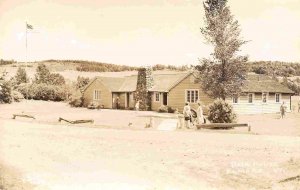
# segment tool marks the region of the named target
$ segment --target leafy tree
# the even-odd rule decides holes
[[[65,84],[65,80],[63,76],[61,74],[55,73],[51,73],[49,76],[50,81],[48,81],[48,84],[53,85],[63,85]]]
[[[212,45],[215,51],[211,54],[212,58],[201,60],[201,64],[195,67],[199,72],[202,89],[214,98],[220,98],[224,100],[227,96],[232,96],[241,92],[240,86],[242,86],[247,73],[246,63],[248,60],[247,56],[239,56],[237,53],[242,45],[246,43],[246,41],[242,40],[240,36],[240,28],[238,22],[231,13],[229,7],[227,4],[227,0],[207,0],[204,2],[205,18],[205,26],[201,28],[201,32],[208,44]]]
[[[0,76],[0,103],[11,103],[12,101],[11,85],[10,82],[5,80],[6,72],[4,71]]]
[[[86,85],[90,82],[90,79],[88,77],[84,77],[78,76],[77,79],[76,85],[76,89],[80,89],[78,90],[82,91]]]
[[[295,92],[296,95],[300,95],[300,83],[297,81],[299,81],[298,77],[297,79],[293,81],[289,79],[286,77],[284,77],[282,83],[284,85],[294,92]]]
[[[35,81],[33,81],[37,84],[41,84],[42,83],[52,85],[63,85],[65,84],[65,80],[63,76],[57,73],[51,73],[49,69],[47,68],[45,64],[39,64],[36,70],[35,79]]]
[[[24,68],[20,67],[19,67],[16,74],[15,79],[16,84],[18,85],[22,83],[26,83],[29,82],[29,79],[26,72]]]

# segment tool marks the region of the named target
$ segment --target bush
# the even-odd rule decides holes
[[[16,91],[12,91],[12,97],[13,101],[18,102],[19,102],[24,99],[24,97],[20,92]]]
[[[8,81],[2,80],[0,78],[0,103],[11,103],[12,101],[11,86],[11,85]]]
[[[208,120],[213,123],[231,123],[235,122],[236,118],[236,114],[233,111],[233,107],[226,102],[220,99],[217,99],[219,100],[215,100],[210,106],[209,104],[208,115]]]
[[[83,97],[81,92],[80,91],[76,91],[75,93],[71,95],[69,103],[70,106],[71,104],[71,107],[83,107]]]
[[[167,106],[168,113],[175,113],[177,110],[169,106]]]
[[[87,107],[89,109],[99,109],[102,107],[98,104],[100,103],[95,102],[91,102]]]
[[[38,84],[34,83],[30,85],[28,84],[23,84],[19,85],[17,89],[22,95],[28,99],[41,100],[42,100],[49,101],[47,100],[54,101],[61,101],[65,100],[67,96],[67,92],[65,91],[65,87],[63,86],[48,85],[43,83]]]
[[[175,113],[176,109],[171,108],[173,107],[163,105],[159,107],[158,112],[161,113]]]
[[[161,113],[167,113],[168,111],[168,107],[163,105],[159,107],[158,112]]]

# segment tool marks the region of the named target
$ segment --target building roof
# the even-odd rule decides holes
[[[96,77],[87,85],[85,89],[96,80],[98,80],[109,89],[113,92],[132,92],[136,90],[137,80],[137,75],[130,75],[132,76],[120,77]],[[154,83],[153,87],[149,89],[149,91],[160,92],[167,92],[170,90],[179,83],[191,73],[185,72],[181,72],[179,73],[157,74],[153,74],[153,83]]]
[[[84,92],[94,81],[98,80],[99,81],[105,86],[112,91],[116,91],[117,90],[122,86],[124,79],[125,78],[117,77],[94,77],[88,84],[84,89]]]
[[[123,78],[123,82],[121,86],[117,91],[120,92],[132,92],[136,90],[137,82],[137,75],[131,75],[133,76],[128,76]]]
[[[293,94],[294,92],[285,86],[270,77],[266,75],[252,74],[248,74],[246,81],[242,89],[243,92],[260,92],[283,93],[288,93]],[[132,76],[118,77],[96,77],[87,85],[85,89],[92,83],[96,80],[98,80],[109,89],[113,92],[132,92],[136,90],[137,80],[137,75],[130,75]],[[154,85],[148,90],[154,92],[168,92],[174,87],[192,73],[188,72],[179,72],[177,73],[157,74],[153,74],[153,80]]]
[[[247,77],[245,84],[242,88],[242,91],[245,92],[264,92],[283,93],[295,93],[287,87],[278,82],[270,77],[265,75],[253,74],[249,74]]]
[[[154,81],[154,85],[149,90],[149,91],[160,92],[166,92],[170,91],[170,90],[184,79],[191,73],[189,72],[181,72],[181,73],[163,74],[154,74],[153,77]]]

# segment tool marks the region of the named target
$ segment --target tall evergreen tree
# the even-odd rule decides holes
[[[247,56],[239,56],[237,53],[242,45],[246,43],[246,41],[242,40],[240,36],[241,31],[238,22],[231,13],[228,5],[227,7],[227,0],[206,0],[203,4],[205,12],[205,26],[201,28],[201,32],[208,44],[212,45],[215,51],[211,54],[213,58],[202,59],[201,64],[196,67],[199,73],[202,88],[211,96],[215,98],[220,98],[224,100],[227,96],[232,96],[241,92],[240,88],[242,85],[247,73],[246,63],[248,59]]]
[[[26,72],[24,68],[19,67],[16,74],[15,79],[17,85],[22,84],[20,83],[25,83],[29,82],[29,79]]]
[[[38,83],[43,83],[48,84],[50,80],[50,72],[48,68],[47,68],[45,64],[39,64],[37,68],[36,69],[35,79],[35,83],[40,84]]]

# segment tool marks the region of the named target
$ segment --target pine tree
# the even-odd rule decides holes
[[[227,0],[207,0],[204,2],[205,18],[205,26],[201,28],[201,32],[208,43],[214,47],[214,51],[212,54],[212,58],[201,60],[201,64],[195,68],[199,71],[200,81],[201,81],[203,90],[211,96],[215,98],[220,98],[224,100],[227,96],[232,96],[241,92],[241,86],[242,86],[247,73],[246,63],[248,59],[247,56],[239,56],[237,53],[242,45],[246,43],[246,41],[242,40],[240,36],[241,31],[238,22],[231,13],[229,7],[227,4]]]
[[[22,84],[20,83],[25,83],[29,82],[29,79],[26,72],[24,68],[19,67],[16,74],[15,79],[17,85]]]
[[[49,83],[50,76],[50,72],[48,68],[47,68],[45,64],[39,64],[36,70],[35,79],[35,83],[39,84],[40,83],[45,83],[45,84]]]

